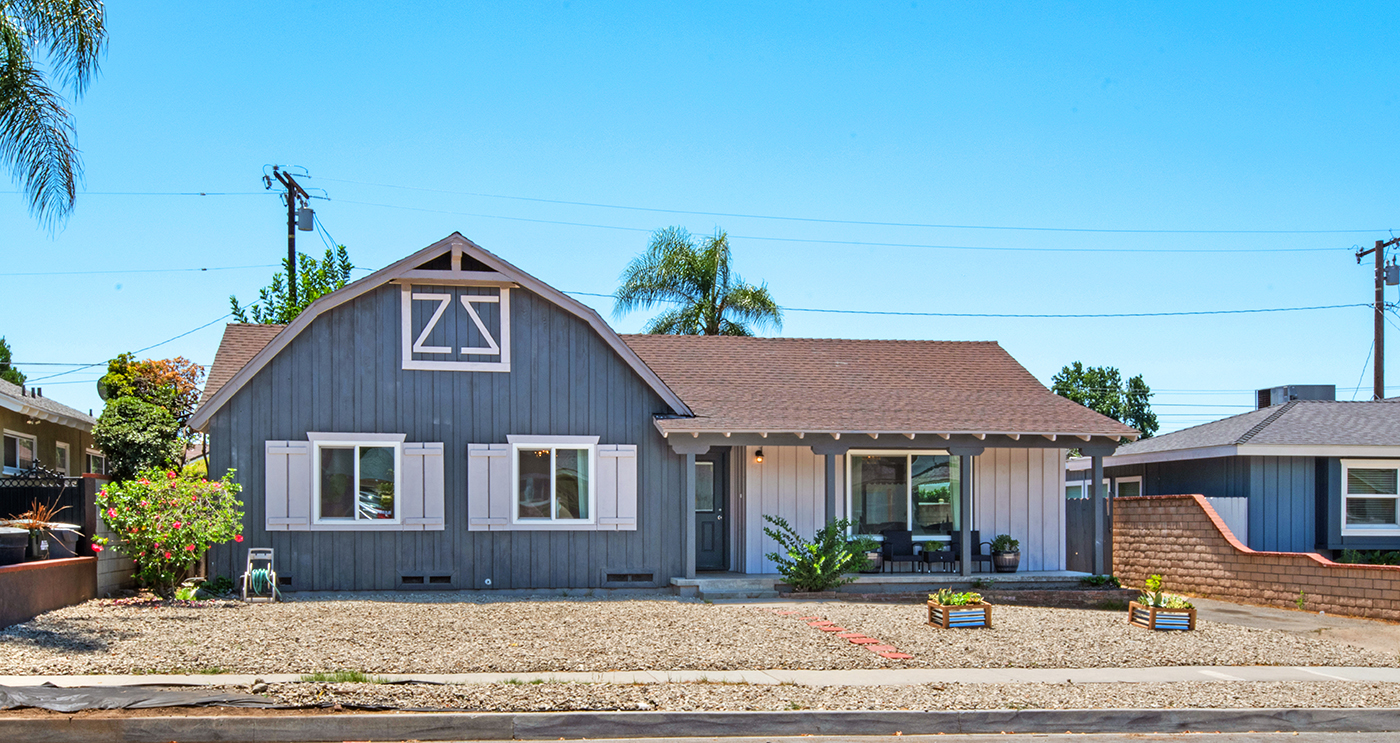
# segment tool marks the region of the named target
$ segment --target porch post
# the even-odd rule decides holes
[[[696,574],[696,527],[695,518],[696,496],[696,454],[688,452],[685,456],[684,479],[684,487],[683,536],[684,574],[686,578],[694,578]]]
[[[836,519],[836,505],[837,491],[836,474],[837,470],[836,466],[837,454],[825,454],[825,522],[830,523]]]
[[[972,556],[971,531],[973,507],[972,502],[972,479],[973,457],[968,455],[959,456],[960,464],[960,523],[959,527],[960,535],[961,555],[958,556],[961,574],[965,577],[972,576],[971,554]]]
[[[1093,454],[1091,460],[1093,473],[1091,482],[1092,504],[1094,520],[1094,534],[1093,567],[1096,575],[1103,575],[1107,572],[1105,568],[1106,558],[1104,546],[1105,542],[1105,511],[1104,507],[1105,497],[1102,486],[1103,476],[1103,455]]]

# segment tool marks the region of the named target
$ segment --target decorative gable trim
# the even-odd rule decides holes
[[[533,292],[583,320],[679,415],[692,416],[691,410],[640,358],[594,310],[521,270],[455,232],[448,237],[340,289],[317,299],[292,321],[196,411],[188,424],[195,430],[204,431],[214,414],[318,317],[328,311],[395,280],[441,284],[466,283],[481,285],[499,282],[503,289],[518,286]],[[422,270],[424,263],[449,251],[452,256],[451,271]],[[488,271],[462,270],[465,261],[473,268],[486,267]]]

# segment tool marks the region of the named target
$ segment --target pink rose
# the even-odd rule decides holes
[[[138,483],[144,485],[149,485],[150,483],[147,479],[141,478],[143,479],[138,480]]]
[[[91,547],[94,552],[99,553],[103,550],[102,546],[95,544],[94,543]]]
[[[164,558],[168,560],[172,557],[171,553],[167,551],[167,552],[164,553]]]
[[[195,550],[195,546],[193,545],[187,545],[185,549],[187,551],[193,552]]]
[[[218,481],[210,483],[210,484],[213,489],[218,490],[222,488],[222,483]]]
[[[115,518],[117,514],[115,508],[109,508],[108,513],[108,518]]]
[[[176,521],[173,525],[173,529],[178,529],[182,527],[182,522]]]
[[[240,533],[234,536],[234,541],[240,543],[243,541],[243,537]]]
[[[171,480],[175,479],[177,478],[177,474],[173,471],[169,471],[168,473],[167,471],[167,478]]]

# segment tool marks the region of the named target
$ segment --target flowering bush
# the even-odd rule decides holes
[[[99,493],[96,500],[100,516],[114,535],[113,539],[95,538],[95,551],[112,540],[114,548],[135,561],[137,578],[165,599],[173,596],[176,588],[211,545],[230,541],[241,542],[242,502],[236,499],[242,487],[232,481],[234,470],[229,470],[222,479],[213,481],[181,475],[175,471],[148,470],[139,474],[137,479],[111,484]]]

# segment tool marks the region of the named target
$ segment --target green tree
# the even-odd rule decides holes
[[[108,401],[92,432],[95,445],[107,456],[109,473],[114,480],[121,481],[133,478],[141,471],[154,468],[167,469],[179,466],[185,450],[185,441],[180,435],[181,425],[165,407],[131,396],[112,399]]]
[[[7,165],[17,186],[28,196],[30,214],[52,229],[73,210],[82,164],[74,141],[75,127],[61,94],[51,87],[46,74],[56,75],[60,87],[70,87],[74,101],[80,97],[95,74],[106,44],[105,9],[101,0],[0,0],[0,129],[0,163]]]
[[[294,305],[289,301],[286,277],[289,267],[288,258],[282,261],[283,271],[274,275],[270,285],[260,290],[258,300],[247,306],[241,306],[235,296],[230,296],[231,312],[237,322],[260,324],[288,324],[319,297],[344,287],[349,281],[353,266],[344,245],[339,245],[333,250],[328,248],[323,260],[319,262],[307,254],[297,253],[297,300]]]
[[[1152,393],[1140,374],[1123,383],[1120,371],[1114,367],[1085,367],[1080,361],[1064,367],[1052,379],[1052,392],[1139,430],[1144,438],[1152,437],[1159,428],[1157,419],[1150,406]]]
[[[11,349],[4,336],[0,336],[0,378],[13,384],[22,385],[26,380],[26,375],[11,366],[12,354]]]
[[[746,283],[731,269],[731,254],[726,234],[720,230],[697,246],[688,231],[678,226],[653,232],[647,251],[633,260],[622,274],[622,285],[616,295],[614,314],[617,318],[635,309],[649,309],[659,303],[672,303],[676,305],[650,321],[645,331],[654,334],[751,336],[754,328],[771,326],[781,329],[782,312],[764,284],[756,286]]]

